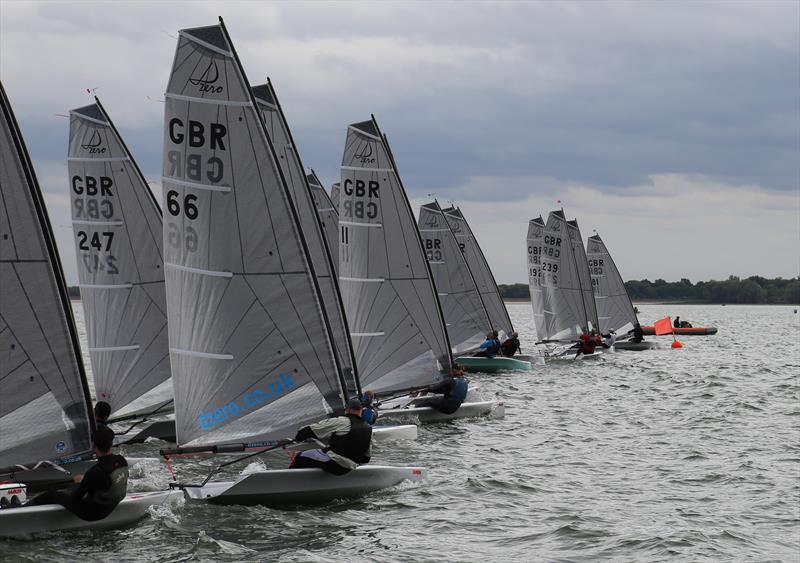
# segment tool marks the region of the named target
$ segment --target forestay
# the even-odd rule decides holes
[[[219,25],[181,31],[166,96],[163,178],[164,237],[177,232],[179,246],[165,245],[166,284],[178,444],[203,445],[221,442],[268,440],[290,436],[300,427],[343,407],[342,382],[313,270],[292,200],[250,88],[224,27]]]
[[[513,326],[488,263],[470,227],[459,208],[450,207],[442,210],[464,254],[467,263],[472,274],[486,310],[493,330],[505,332],[508,336],[513,330]]]
[[[166,407],[172,400],[162,247],[162,222],[160,209],[142,174],[100,102],[71,111],[68,157],[72,219],[81,295],[88,340],[96,398],[110,403],[114,417]],[[167,238],[168,244],[179,244],[175,231],[170,231]]]
[[[272,83],[268,80],[266,84],[253,87],[253,91],[270,139],[277,155],[280,168],[289,188],[291,196],[298,214],[301,228],[311,257],[318,285],[321,291],[322,301],[333,335],[334,347],[346,386],[347,395],[351,397],[360,395],[360,387],[353,358],[353,352],[333,263],[331,248],[337,249],[336,261],[338,262],[338,247],[328,247],[312,196],[311,188],[307,180],[300,157]]]
[[[541,216],[529,221],[527,236],[527,258],[529,285],[529,290],[533,312],[534,322],[538,339],[542,340],[547,339],[548,332],[545,317],[545,295],[542,285],[541,258],[545,225]]]
[[[0,272],[0,380],[2,387],[0,406],[0,468],[66,458],[89,450],[91,426],[89,393],[83,368],[75,325],[53,233],[28,153],[4,89],[0,83]]]
[[[573,253],[577,266],[578,277],[582,296],[587,323],[586,324],[588,330],[598,330],[599,326],[597,309],[594,297],[594,292],[592,288],[592,281],[588,266],[586,253],[583,241],[576,218],[567,222],[567,228],[570,239],[572,243]]]
[[[342,163],[339,210],[340,240],[340,258],[339,277],[362,386],[374,390],[404,389],[437,381],[451,368],[450,348],[438,300],[414,217],[388,147],[374,119],[349,126]]]
[[[335,271],[338,271],[339,259],[338,255],[339,241],[338,210],[313,170],[309,173],[307,179],[316,208],[331,255]]]
[[[418,225],[442,309],[447,329],[447,333],[454,353],[474,349],[484,340],[487,333],[492,330],[487,314],[468,266],[454,235],[438,203],[434,202],[421,206],[419,216]]]
[[[575,340],[586,330],[587,318],[582,295],[578,266],[567,230],[567,225],[563,211],[550,212],[542,239],[539,279],[542,292],[542,311],[544,318],[542,325],[542,332],[538,335],[541,340]]]
[[[612,258],[600,236],[596,234],[588,238],[587,247],[588,264],[598,312],[600,332],[606,333],[612,330],[617,331],[628,324],[635,325],[638,321],[633,305],[625,288],[623,280]]]

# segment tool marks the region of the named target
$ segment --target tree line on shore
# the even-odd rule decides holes
[[[757,304],[800,304],[800,277],[789,279],[778,278],[768,279],[755,275],[742,280],[736,276],[729,276],[728,280],[720,281],[715,280],[693,283],[685,277],[677,282],[667,282],[661,278],[652,282],[646,279],[625,281],[625,286],[632,300],[664,300],[706,303]],[[530,299],[528,284],[498,284],[501,297],[511,299]],[[80,299],[80,294],[78,286],[70,286],[68,290],[70,299]]]
[[[653,282],[649,280],[632,280],[625,282],[625,286],[632,300],[662,300],[704,303],[755,304],[800,304],[800,277],[788,279],[779,278],[769,279],[754,275],[743,280],[736,276],[729,276],[728,280],[719,281],[715,280],[692,283],[689,279],[684,278],[676,282],[668,282],[660,278]],[[498,285],[502,297],[526,299],[530,297],[528,284],[502,284]]]

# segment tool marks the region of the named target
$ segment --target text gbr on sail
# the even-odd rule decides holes
[[[101,177],[74,175],[71,182],[74,195],[86,197],[73,200],[74,212],[74,219],[111,219],[114,213],[112,201],[105,198],[114,197],[112,192],[113,180],[105,175]]]
[[[180,118],[175,117],[170,120],[168,128],[169,138],[173,144],[181,146],[188,140],[188,147],[199,149],[208,147],[211,151],[226,151],[225,140],[227,129],[223,124],[214,122],[207,124],[194,120],[188,120],[188,128]],[[216,183],[220,182],[224,176],[223,160],[215,156],[204,157],[198,153],[188,153],[182,162],[182,152],[178,150],[170,150],[167,154],[167,159],[170,165],[170,169],[167,175],[176,178],[186,178],[201,183],[204,174],[208,182]]]
[[[346,199],[342,203],[344,217],[363,219],[373,219],[377,217],[378,213],[378,208],[376,203],[372,199],[378,199],[380,186],[378,181],[370,180],[368,182],[358,179],[354,181],[350,179],[345,179],[342,188],[346,196],[354,196],[353,200]]]

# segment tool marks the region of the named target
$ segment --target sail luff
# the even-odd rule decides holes
[[[53,231],[28,151],[4,88],[0,82],[0,114],[4,122],[0,125],[0,186],[0,284],[3,290],[0,296],[0,345],[7,360],[0,367],[0,375],[4,381],[4,403],[0,409],[0,447],[1,467],[58,459],[87,452],[90,448],[89,437],[94,428],[91,399],[76,327]],[[39,369],[52,368],[52,381]],[[29,315],[31,323],[26,325],[23,315]],[[28,292],[37,293],[33,303]],[[17,240],[12,225],[18,227]]]

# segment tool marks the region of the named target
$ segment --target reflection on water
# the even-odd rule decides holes
[[[99,533],[59,534],[27,542],[0,542],[3,553],[36,560],[112,559],[136,561],[211,560],[235,561],[259,559],[290,561],[368,560],[461,561],[496,560],[593,560],[672,559],[689,561],[726,559],[797,560],[799,551],[800,501],[800,320],[791,307],[639,305],[642,320],[649,322],[669,314],[721,329],[714,337],[683,337],[684,349],[606,354],[597,361],[548,366],[526,374],[472,376],[487,393],[507,402],[506,419],[464,421],[422,427],[418,441],[397,445],[375,444],[374,460],[381,463],[426,465],[430,471],[427,483],[403,486],[354,501],[342,501],[311,509],[278,510],[261,507],[223,507],[189,504],[155,510],[151,518],[130,529]],[[529,303],[508,304],[527,354],[535,348]],[[133,480],[142,488],[165,486],[170,476],[162,464],[148,464]],[[201,476],[216,460],[175,463],[182,478]],[[158,442],[124,449],[127,455],[157,455]],[[267,466],[285,467],[285,453],[263,456]]]

